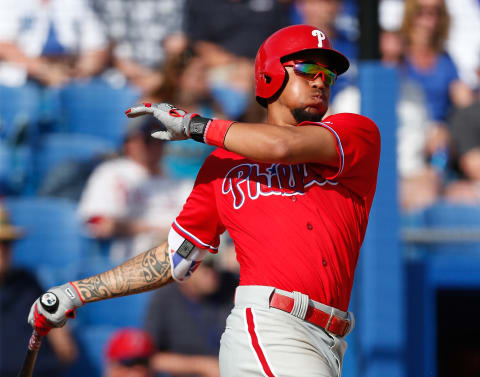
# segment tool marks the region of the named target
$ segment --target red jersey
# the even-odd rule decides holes
[[[227,230],[233,240],[240,268],[240,285],[266,285],[289,291],[297,291],[307,294],[312,299],[345,311],[348,307],[356,264],[367,226],[369,212],[375,191],[380,153],[380,136],[376,125],[368,118],[354,114],[338,114],[327,117],[324,121],[314,124],[330,130],[336,138],[340,164],[337,168],[315,163],[289,164],[273,163],[259,163],[223,149],[216,149],[206,160],[198,174],[195,185],[181,212],[172,226],[172,230],[201,248],[208,248],[215,253],[218,247],[220,234]],[[310,121],[298,125],[313,125]]]

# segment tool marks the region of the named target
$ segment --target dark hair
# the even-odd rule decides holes
[[[172,103],[176,101],[175,95],[177,91],[178,87],[179,78],[183,73],[194,58],[198,56],[192,46],[187,46],[181,53],[167,57],[162,70],[164,78],[161,86],[151,95],[155,98],[159,98],[163,102],[167,102]]]

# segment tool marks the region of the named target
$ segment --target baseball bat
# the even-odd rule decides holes
[[[16,377],[32,377],[37,358],[38,352],[40,348],[43,336],[41,335],[34,329],[32,334],[28,343],[28,347],[26,355],[19,373]],[[55,294],[48,292],[41,296],[40,303],[45,310],[50,313],[54,313],[58,307],[58,299]]]

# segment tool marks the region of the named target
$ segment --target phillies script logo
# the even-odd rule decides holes
[[[338,183],[321,178],[313,172],[304,164],[287,165],[279,164],[273,164],[267,168],[258,164],[242,164],[234,167],[229,171],[224,179],[222,187],[222,193],[226,195],[231,192],[233,199],[233,205],[236,210],[242,207],[247,196],[254,201],[261,196],[279,195],[283,196],[304,195],[307,188],[315,184],[321,186],[327,184],[335,185]]]

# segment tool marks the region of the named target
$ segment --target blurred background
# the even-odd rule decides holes
[[[196,142],[164,143],[148,137],[155,124],[150,118],[128,121],[123,112],[140,101],[167,102],[207,117],[260,122],[266,114],[254,100],[253,59],[262,41],[275,30],[291,24],[308,23],[326,31],[335,47],[351,59],[352,67],[334,85],[329,113],[356,112],[371,117],[382,133],[382,152],[377,192],[357,270],[350,308],[356,315],[356,329],[347,339],[349,346],[345,359],[343,377],[480,377],[480,0],[1,0],[0,9],[0,376],[17,376],[31,331],[26,320],[31,303],[45,288],[101,272],[163,241],[191,188],[197,171],[212,148]],[[189,282],[152,292],[87,305],[66,328],[51,332],[38,357],[35,376],[109,376],[218,376],[217,356],[220,336],[231,306],[239,272],[230,238],[225,234],[219,254],[207,260]]]

